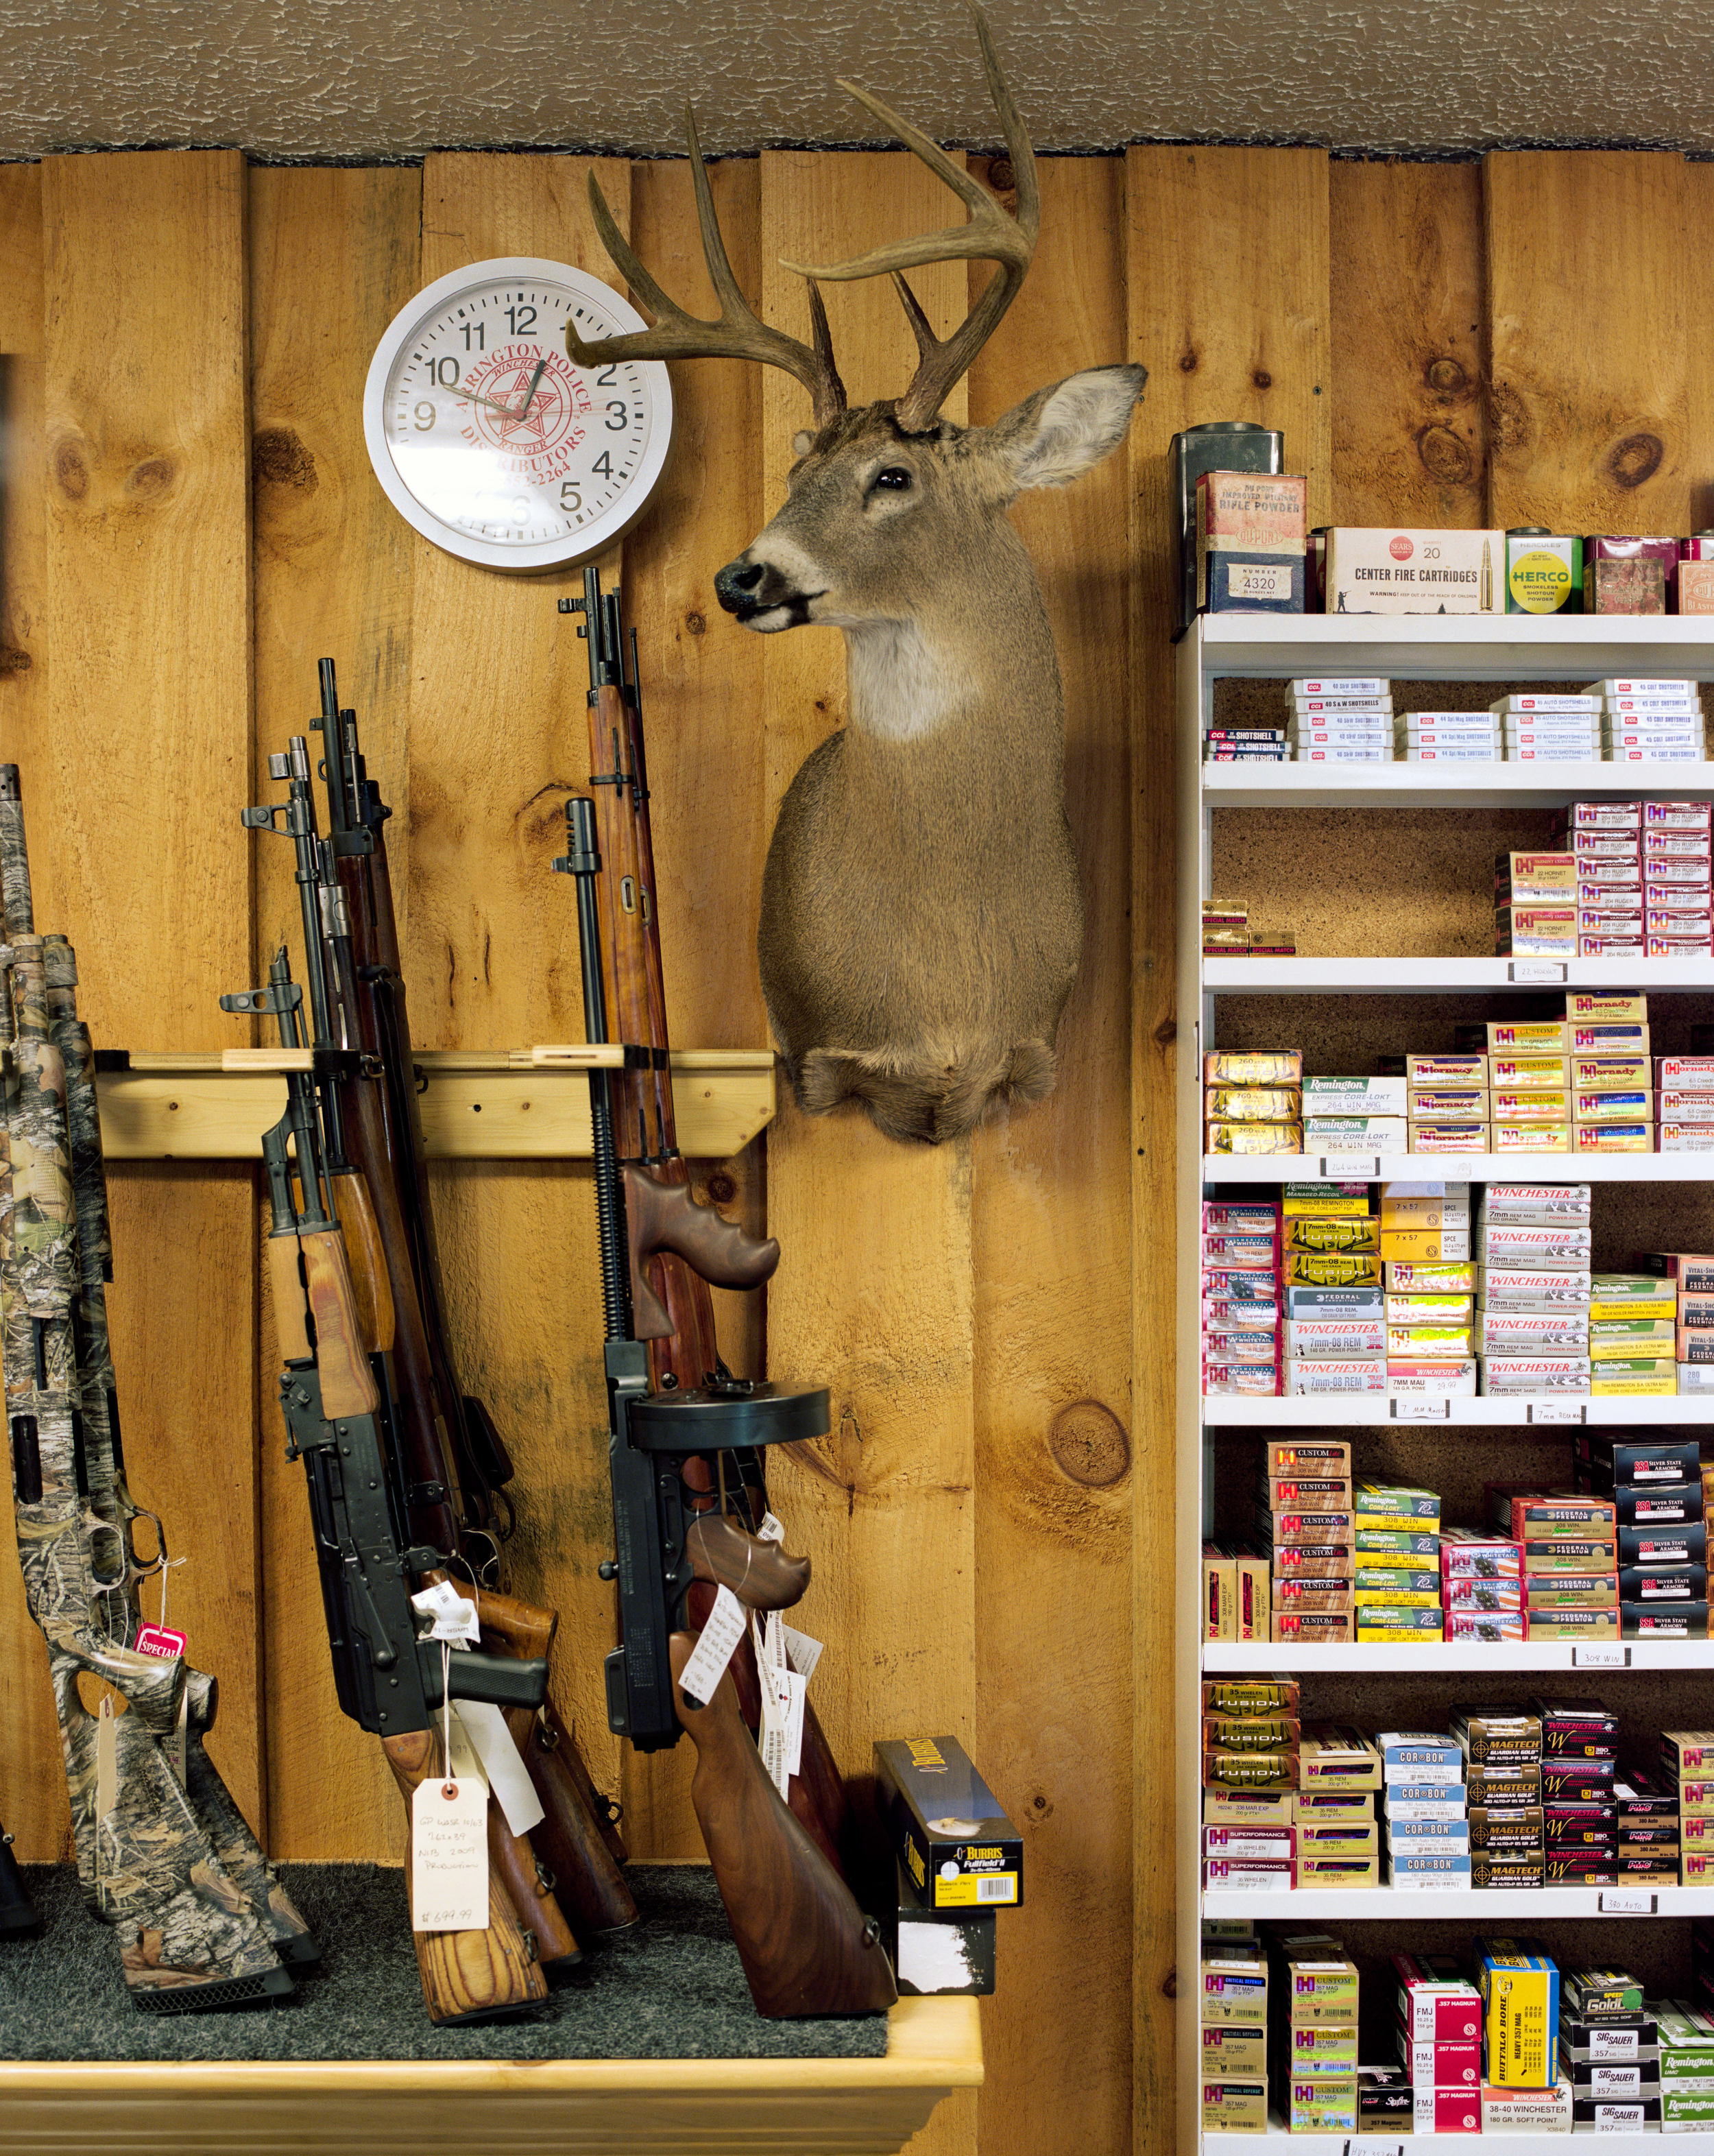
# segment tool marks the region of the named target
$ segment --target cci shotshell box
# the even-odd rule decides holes
[[[956,1738],[950,1736],[876,1742],[874,1748],[878,1802],[894,1851],[916,1887],[934,1907],[1017,1906],[1023,1899],[1022,1840]]]
[[[1496,531],[1444,531],[1335,526],[1327,533],[1327,613],[1489,614],[1504,610],[1504,534]]]
[[[1556,2082],[1556,2042],[1560,2015],[1559,1974],[1557,1965],[1529,1941],[1496,1938],[1479,1942],[1478,1981],[1483,1999],[1488,2083],[1496,2087],[1550,2087]]]

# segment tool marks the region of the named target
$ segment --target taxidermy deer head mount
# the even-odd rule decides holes
[[[834,265],[785,264],[808,280],[810,345],[762,323],[738,290],[718,227],[693,121],[686,116],[704,254],[721,311],[714,322],[692,318],[666,296],[620,235],[591,173],[591,205],[605,247],[656,326],[586,346],[567,332],[573,361],[730,356],[784,367],[811,392],[815,426],[798,434],[788,501],[748,548],[714,579],[722,607],[764,634],[809,624],[839,627],[847,637],[848,722],[807,757],[782,802],[765,868],[757,948],[767,1009],[802,1106],[816,1113],[854,1096],[884,1132],[934,1143],[969,1131],[993,1103],[1037,1101],[1055,1083],[1055,1034],[1080,956],[1083,907],[1063,790],[1064,706],[1053,639],[1034,572],[1005,511],[1022,490],[1069,483],[1122,440],[1147,372],[1134,364],[1096,367],[1041,389],[991,426],[964,429],[937,414],[1020,289],[1038,237],[1040,197],[1032,151],[979,12],[972,8],[988,83],[1016,177],[1015,218],[926,137],[862,88],[844,84],[967,205],[968,221]],[[849,410],[817,282],[891,275],[920,348],[916,371],[901,397]],[[922,264],[981,258],[997,261],[997,272],[960,328],[938,339],[901,273]]]

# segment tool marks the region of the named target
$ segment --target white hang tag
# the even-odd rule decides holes
[[[96,1818],[98,1824],[107,1818],[117,1803],[117,1758],[115,1720],[111,1695],[104,1693],[100,1705],[96,1737]]]
[[[513,1835],[523,1835],[543,1820],[546,1814],[501,1710],[492,1703],[463,1701],[454,1709]]]
[[[718,1588],[714,1606],[680,1678],[680,1688],[703,1706],[711,1700],[733,1654],[745,1635],[745,1614],[742,1607],[727,1587]]]
[[[807,1697],[807,1678],[798,1671],[788,1670],[783,1675],[788,1690],[786,1738],[787,1768],[788,1777],[800,1774]]]
[[[801,1675],[806,1686],[812,1676],[823,1651],[823,1643],[783,1623],[782,1631],[787,1653],[791,1667]]]
[[[458,1644],[474,1645],[480,1641],[480,1627],[475,1604],[459,1594],[449,1582],[443,1580],[411,1596],[413,1609],[434,1619],[431,1637]]]
[[[169,1763],[181,1788],[186,1785],[188,1701],[187,1692],[182,1697],[174,1728],[166,1747]]]
[[[486,1830],[487,1790],[477,1761],[454,1711],[451,1717],[449,1773],[425,1779],[413,1794],[411,1848],[413,1928],[416,1933],[486,1928],[489,1920],[489,1881]]]
[[[768,1611],[755,1645],[758,1661],[777,1671],[783,1671],[788,1666],[783,1622],[777,1611]],[[752,1615],[752,1628],[756,1623]]]
[[[788,1753],[789,1689],[790,1675],[763,1661],[759,1666],[762,1713],[757,1742],[763,1763],[783,1799],[788,1799],[790,1773]]]
[[[762,1542],[783,1545],[785,1538],[785,1531],[783,1522],[771,1511],[765,1512],[763,1520],[755,1531],[757,1538]]]

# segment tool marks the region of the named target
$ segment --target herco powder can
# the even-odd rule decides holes
[[[1556,535],[1543,527],[1514,527],[1506,532],[1506,612],[1509,613],[1580,613],[1583,609],[1583,550],[1581,536]]]

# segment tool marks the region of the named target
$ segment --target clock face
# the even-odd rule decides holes
[[[552,567],[595,554],[641,511],[661,472],[670,441],[672,401],[665,367],[659,362],[629,361],[586,370],[568,358],[567,326],[588,343],[647,326],[619,293],[569,265],[522,257],[475,263],[428,285],[399,313],[379,342],[364,395],[366,439],[378,480],[397,509],[423,536],[456,556],[493,567],[526,570]]]

